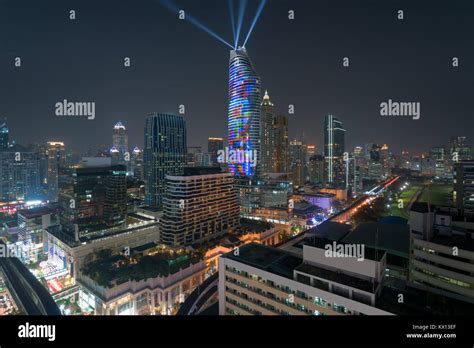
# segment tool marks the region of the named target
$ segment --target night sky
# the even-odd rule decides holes
[[[295,114],[290,116],[290,137],[301,137],[304,131],[307,142],[323,146],[323,117],[330,113],[339,118],[347,129],[346,142],[349,147],[370,142],[387,143],[395,153],[403,149],[426,151],[432,146],[446,144],[452,136],[465,135],[472,141],[474,133],[474,0],[445,1],[345,0],[269,0],[247,46],[249,54],[273,102],[282,114],[287,114],[289,104],[295,105]],[[84,151],[90,146],[111,145],[113,125],[120,119],[128,129],[131,146],[143,147],[144,116],[153,111],[177,113],[179,104],[185,104],[189,146],[206,145],[208,137],[227,136],[227,89],[229,48],[152,0],[43,0],[0,0],[0,118],[7,117],[12,138],[23,144],[53,140],[66,141],[66,147]],[[231,42],[232,34],[226,0],[176,0],[177,5]],[[421,119],[416,121],[406,118],[385,118],[380,115],[380,103],[388,100],[421,102]],[[54,104],[65,99],[72,101],[95,101],[96,119],[55,116]],[[258,4],[258,0],[250,0],[241,36],[245,36]],[[14,68],[14,57],[22,57],[22,68]],[[131,57],[131,68],[123,67],[123,57]],[[350,68],[342,67],[342,57],[350,57]],[[453,68],[451,64],[452,57],[459,57],[459,68]],[[404,10],[405,20],[397,20],[397,9]],[[295,21],[288,20],[288,10],[295,10]],[[76,10],[76,20],[69,20],[70,9]]]

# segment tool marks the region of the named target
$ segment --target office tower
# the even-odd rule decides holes
[[[310,158],[308,166],[308,172],[309,180],[311,184],[319,185],[323,186],[324,184],[324,165],[325,161],[324,156],[320,155],[314,155],[310,157]]]
[[[303,186],[306,180],[306,144],[299,140],[295,140],[291,141],[289,148],[290,166],[291,178],[295,186]]]
[[[29,148],[16,144],[0,151],[0,201],[11,201],[37,199],[41,196],[40,179],[41,181],[39,154]]]
[[[162,243],[172,246],[186,246],[196,243],[200,243],[221,236],[226,233],[231,232],[239,225],[239,208],[233,173],[222,173],[219,168],[210,167],[204,168],[186,168],[183,175],[166,175],[166,189],[163,201],[163,215],[160,219],[160,238]]]
[[[274,135],[275,151],[273,172],[278,173],[289,173],[289,147],[288,124],[288,116],[278,115],[274,120]]]
[[[458,209],[474,210],[474,161],[462,161],[454,164],[454,181],[453,202]]]
[[[123,225],[126,221],[127,212],[126,179],[126,167],[122,165],[114,166],[87,167],[72,169],[68,180],[61,183],[59,194],[59,203],[64,212],[61,215],[61,223],[63,231],[76,241],[80,238],[111,227],[117,227]]]
[[[146,119],[145,130],[144,163],[144,172],[146,195],[146,202],[148,205],[159,209],[162,205],[162,200],[165,188],[165,175],[182,175],[186,162],[187,147],[186,134],[186,123],[183,117],[178,115],[158,113],[152,113]]]
[[[138,148],[139,147],[135,147],[132,152],[131,155],[131,172],[132,176],[140,180],[143,180],[143,151]]]
[[[218,159],[217,161],[218,155],[218,151],[224,149],[223,138],[219,138],[212,137],[208,138],[208,152],[210,155],[211,166],[219,166]]]
[[[410,251],[409,280],[412,286],[425,290],[432,294],[437,294],[474,304],[474,274],[473,270],[474,258],[474,234],[471,227],[474,221],[474,214],[459,209],[428,206],[428,204],[415,202],[411,207],[409,224],[410,232]],[[474,176],[474,161],[470,166]]]
[[[120,154],[124,155],[123,154],[128,151],[128,136],[126,128],[121,122],[117,122],[119,123],[116,123],[113,129],[112,143],[112,147],[118,150]]]
[[[315,155],[316,155],[316,145],[307,145],[306,150],[307,148],[307,154],[306,163],[308,166],[311,157]]]
[[[219,315],[387,315],[392,312],[378,306],[376,301],[380,296],[383,274],[386,264],[387,255],[385,251],[376,253],[374,249],[366,247],[365,259],[359,260],[346,254],[339,258],[326,256],[326,245],[333,245],[333,241],[320,238],[311,243],[301,243],[302,250],[299,254],[254,243],[240,246],[238,255],[231,252],[220,257],[219,262]]]
[[[430,150],[430,156],[433,160],[435,164],[435,176],[439,178],[448,178],[452,175],[449,172],[448,154],[445,147],[440,146],[438,147],[431,147]]]
[[[343,127],[342,122],[332,115],[325,116],[325,126],[324,153],[326,161],[326,181],[329,186],[334,187],[345,187],[345,173],[343,159],[345,148],[345,133],[346,131]]]
[[[382,164],[383,172],[383,178],[385,178],[389,176],[391,172],[390,159],[389,148],[387,144],[383,144],[380,148],[379,152],[380,156],[380,163]]]
[[[0,151],[7,149],[9,144],[9,130],[6,123],[6,120],[0,123]]]
[[[467,137],[461,136],[457,137],[451,138],[451,142],[449,146],[450,152],[450,157],[451,161],[455,162],[460,161],[472,160],[472,151],[471,147],[467,145],[466,138]]]
[[[262,98],[261,97],[261,82],[259,77],[255,71],[245,48],[241,48],[230,51],[229,74],[229,89],[228,100],[229,104],[228,113],[228,143],[229,151],[233,151],[242,152],[247,155],[229,161],[229,170],[237,176],[250,177],[257,174],[257,168],[260,161],[260,111]],[[257,159],[257,165],[253,166],[249,157],[250,155]]]
[[[274,122],[275,114],[274,105],[271,101],[267,91],[265,91],[261,107],[261,152],[261,160],[260,158],[261,172],[264,173],[268,173],[273,172],[274,158],[275,145],[274,128]]]
[[[65,166],[65,146],[63,142],[47,142],[48,162],[48,176],[47,180],[48,186],[48,198],[50,202],[56,202],[58,199],[58,182],[60,169]]]
[[[48,145],[45,143],[35,143],[37,144],[32,144],[31,147],[32,151],[36,152],[38,156],[40,169],[39,171],[40,175],[40,184],[45,193],[47,191],[48,175]]]
[[[110,152],[111,164],[116,165],[120,164],[124,164],[124,160],[123,162],[124,157],[123,156],[118,149],[114,146],[110,149]]]

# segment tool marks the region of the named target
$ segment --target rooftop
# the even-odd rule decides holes
[[[295,269],[302,273],[308,274],[324,279],[337,283],[341,284],[362,290],[367,292],[374,293],[378,286],[378,283],[375,281],[373,282],[348,275],[348,274],[325,269],[314,265],[303,263]]]
[[[239,248],[239,254],[235,256],[234,252],[231,252],[223,256],[223,257],[237,261],[248,265],[254,267],[288,278],[293,279],[293,270],[302,263],[302,259],[293,256],[284,251],[254,243],[250,243]]]
[[[362,243],[370,247],[384,250],[389,253],[404,257],[408,257],[409,253],[409,230],[408,225],[372,223],[363,223],[358,225],[356,229],[342,239],[342,242],[347,243]]]

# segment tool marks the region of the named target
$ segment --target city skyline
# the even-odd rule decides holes
[[[65,56],[56,58],[68,62],[67,67],[56,64],[48,72],[57,84],[48,85],[48,95],[43,91],[31,94],[32,90],[44,89],[45,77],[39,66],[54,64],[46,51],[25,50],[17,45],[30,39],[31,32],[26,25],[5,42],[6,50],[0,56],[0,67],[5,73],[5,79],[0,88],[6,102],[0,105],[0,117],[7,117],[11,137],[22,144],[55,140],[65,142],[66,147],[85,152],[88,146],[111,145],[103,142],[104,134],[109,134],[111,125],[121,120],[128,129],[131,146],[142,147],[144,118],[151,112],[177,112],[180,105],[186,106],[184,116],[188,124],[188,144],[204,146],[208,137],[223,137],[226,132],[226,65],[228,49],[188,23],[183,23],[158,4],[145,2],[136,15],[148,15],[142,11],[147,8],[178,31],[175,38],[163,37],[158,32],[145,33],[143,26],[136,26],[126,35],[127,41],[112,40],[113,52],[83,59],[70,56],[78,42],[73,29],[79,25],[81,31],[99,29],[99,38],[105,39],[103,30],[107,20],[100,23],[90,16],[92,10],[86,1],[77,6],[77,18],[69,23],[67,9],[61,6],[54,11],[64,10],[64,21],[53,23],[64,27],[62,36]],[[310,54],[315,46],[302,41],[301,28],[312,29],[304,35],[314,34],[315,29],[309,27],[313,5],[305,0],[295,3],[272,3],[265,8],[247,46],[255,66],[263,81],[262,90],[268,90],[280,113],[288,115],[287,106],[294,105],[295,115],[289,115],[290,139],[305,137],[307,143],[315,143],[320,150],[323,143],[323,119],[328,113],[337,116],[347,127],[347,149],[369,142],[386,143],[395,154],[404,149],[414,152],[428,151],[430,147],[446,143],[453,136],[464,135],[474,120],[463,117],[469,113],[471,100],[467,97],[469,81],[466,77],[473,66],[467,63],[472,51],[463,45],[467,40],[467,22],[453,20],[470,6],[461,4],[448,9],[446,27],[437,30],[442,39],[459,40],[443,47],[444,60],[424,55],[408,58],[399,53],[381,57],[382,50],[374,52],[377,36],[369,35],[366,49],[349,44],[348,54],[332,47],[331,38],[345,38],[341,30],[336,29],[331,33],[322,31],[327,37],[318,47],[331,49],[317,55]],[[435,48],[416,34],[417,29],[432,24],[420,13],[422,5],[405,6],[406,18],[401,22],[396,20],[396,9],[381,4],[372,8],[384,18],[394,20],[380,26],[392,40],[405,40],[407,46],[415,45],[421,48],[426,45],[427,53]],[[209,6],[197,6],[182,0],[181,6],[227,38],[231,35],[228,22],[214,19],[213,12],[228,16],[225,4],[208,0]],[[97,116],[95,120],[60,118],[54,115],[54,104],[64,99],[96,101]],[[417,120],[380,117],[379,104],[389,99],[421,102],[421,118]],[[362,13],[349,14],[350,6],[345,8],[341,16],[333,16],[335,7],[323,2],[313,15],[318,17],[317,26],[329,20],[347,20],[347,25],[357,25],[353,19]],[[307,71],[329,69],[329,75],[302,77],[298,61],[307,54],[317,58],[304,64]],[[28,25],[37,25],[45,31],[50,24],[33,13],[39,9],[32,6],[27,12],[35,19]],[[108,16],[112,24],[126,16],[124,6],[114,4],[117,16]],[[151,44],[152,34],[167,43],[154,52]],[[51,48],[51,39],[36,37],[46,50]],[[378,84],[354,82],[363,71],[367,72],[365,79]],[[424,9],[436,17],[442,9],[439,5]],[[271,34],[272,22],[280,25],[286,32]],[[1,3],[11,12],[19,15],[15,6],[9,1]],[[435,89],[425,87],[441,77],[443,82]],[[92,50],[97,49],[101,41],[98,37],[89,43]],[[144,34],[140,43],[131,44],[133,35]],[[289,40],[284,49],[274,43],[276,39]],[[22,66],[14,68],[13,57],[22,57]],[[197,91],[189,82],[197,80],[204,86]],[[459,57],[459,67],[454,68],[450,62],[453,56]],[[131,67],[123,67],[123,57],[131,57]],[[295,10],[295,20],[287,19],[288,9]],[[39,123],[24,122],[33,113]],[[350,67],[343,67],[343,59],[346,55],[350,60]],[[150,76],[160,77],[158,86],[151,82]],[[408,26],[406,30],[394,32],[398,25]],[[296,39],[289,37],[293,31],[300,33]],[[6,87],[10,81],[17,87],[10,90]],[[441,120],[445,120],[445,127],[435,127]],[[387,78],[380,82],[381,68]],[[150,94],[152,86],[162,92]],[[101,4],[96,12],[105,11],[105,5]],[[143,52],[148,52],[152,55],[146,60]],[[194,69],[202,63],[207,69]],[[32,73],[37,79],[25,80]],[[27,96],[31,103],[20,103]],[[96,64],[103,65],[100,74]],[[248,6],[256,6],[258,2],[250,2]],[[193,64],[189,64],[189,56],[193,57]],[[414,69],[416,75],[406,75]],[[449,48],[457,42],[456,50]],[[84,79],[93,83],[84,85]],[[120,86],[133,86],[132,90]],[[65,87],[58,91],[56,85]],[[20,40],[12,40],[18,34]],[[443,118],[449,114],[449,121]]]

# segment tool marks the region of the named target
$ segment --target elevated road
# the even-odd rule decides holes
[[[26,267],[17,257],[0,257],[0,266],[5,276],[5,281],[9,289],[17,300],[21,303],[17,304],[24,309],[27,315],[61,315],[60,310],[47,290]],[[7,245],[2,241],[0,241],[0,248],[7,251]]]

